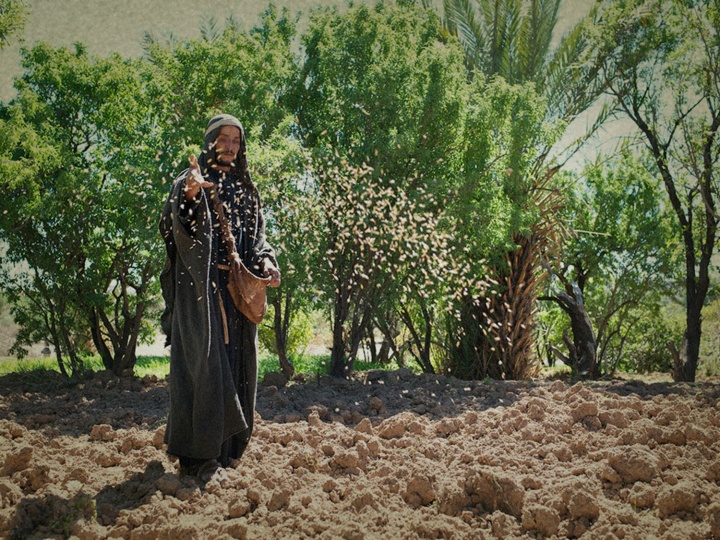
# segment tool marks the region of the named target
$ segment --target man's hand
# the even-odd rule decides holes
[[[281,274],[279,270],[275,267],[269,259],[265,259],[263,272],[263,276],[272,278],[268,286],[273,287],[278,287],[281,282]]]
[[[202,175],[196,156],[193,153],[189,158],[190,165],[188,174],[185,180],[185,199],[189,201],[195,198],[202,187],[210,187],[214,184],[205,180]]]

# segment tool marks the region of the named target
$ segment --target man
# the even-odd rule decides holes
[[[166,306],[161,322],[171,348],[171,362],[169,382],[170,406],[165,437],[169,454],[179,457],[181,474],[194,474],[206,482],[222,467],[226,467],[242,456],[252,433],[257,383],[257,327],[237,310],[227,290],[228,276],[227,256],[211,197],[218,196],[223,203],[224,212],[230,224],[237,251],[246,267],[256,275],[271,278],[270,286],[279,286],[280,277],[274,251],[266,240],[259,194],[251,180],[247,164],[244,131],[240,122],[232,115],[222,114],[211,119],[206,129],[204,148],[199,158],[190,157],[190,167],[175,180],[160,221],[160,231],[166,245],[167,259],[160,278]]]

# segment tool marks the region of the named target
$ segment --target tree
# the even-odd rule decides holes
[[[582,176],[569,174],[566,181],[568,197],[563,218],[574,233],[565,246],[562,268],[551,270],[557,290],[542,299],[554,301],[570,315],[573,327],[573,340],[564,337],[569,353],[565,355],[556,350],[556,354],[578,374],[586,373],[595,376],[614,373],[626,349],[636,349],[648,342],[645,332],[652,327],[651,321],[659,315],[662,297],[675,282],[673,254],[676,246],[671,233],[671,217],[657,197],[658,182],[646,171],[645,163],[625,148],[619,156],[607,159],[603,156],[587,166]],[[649,340],[663,339],[662,335],[654,334]]]
[[[3,137],[0,146],[0,179],[4,193],[0,226],[8,246],[3,272],[3,284],[14,303],[13,311],[21,329],[15,349],[21,352],[21,346],[46,339],[55,349],[60,370],[66,374],[64,357],[68,357],[71,374],[82,371],[80,356],[89,335],[106,368],[121,373],[134,367],[136,342],[151,329],[142,319],[157,294],[155,280],[162,260],[153,254],[155,220],[148,211],[158,202],[159,184],[153,184],[144,172],[135,168],[142,164],[141,154],[154,156],[154,150],[142,146],[149,141],[142,137],[153,125],[141,93],[141,65],[112,56],[105,59],[91,58],[80,44],[71,50],[40,45],[23,52],[25,73],[16,83],[18,97],[0,111]]]
[[[331,310],[334,340],[331,373],[345,377],[353,364],[361,340],[386,319],[387,311],[397,309],[402,284],[396,280],[399,275],[410,282],[424,283],[423,268],[411,267],[402,250],[410,247],[394,238],[402,229],[414,243],[421,232],[429,245],[437,238],[425,228],[429,223],[424,216],[428,210],[440,212],[442,199],[435,193],[459,165],[457,160],[467,89],[461,54],[456,43],[447,41],[440,33],[436,14],[406,3],[399,5],[383,2],[371,6],[360,4],[341,14],[329,8],[316,13],[304,38],[305,56],[293,100],[298,119],[298,131],[306,146],[313,152],[320,204],[323,208],[323,238],[320,244],[319,263],[329,264],[334,281],[317,284]],[[431,317],[432,309],[411,311]],[[406,216],[402,224],[391,221]],[[447,260],[448,254],[440,254],[441,260]],[[390,331],[385,338],[395,339]]]
[[[27,17],[27,6],[23,0],[0,0],[0,49],[4,48],[8,43],[10,38],[14,35],[21,32],[25,25]]]
[[[492,272],[501,285],[496,294],[484,299],[468,299],[463,310],[463,337],[455,354],[461,364],[468,355],[474,358],[477,369],[466,365],[469,374],[487,376],[489,369],[494,377],[531,377],[538,368],[533,333],[536,322],[536,294],[546,276],[540,263],[544,251],[551,249],[559,255],[560,239],[563,233],[554,216],[563,203],[551,180],[560,167],[547,159],[552,146],[559,138],[558,132],[543,139],[528,137],[529,144],[516,146],[512,159],[519,160],[517,165],[505,165],[513,173],[504,181],[511,206],[530,217],[532,206],[537,209],[535,215],[504,238],[506,253],[493,255]],[[578,62],[587,47],[588,28],[595,15],[595,9],[579,24],[561,39],[557,47],[551,47],[560,0],[498,0],[444,0],[443,5],[445,30],[458,37],[463,46],[469,78],[501,78],[510,83],[532,87],[537,95],[545,98],[543,103],[537,102],[531,118],[538,126],[551,121],[560,130],[593,103],[599,91],[594,72]],[[529,134],[536,133],[537,126],[527,126]],[[568,152],[571,156],[581,139]],[[508,159],[500,157],[501,162],[508,164]],[[525,122],[519,116],[515,121]]]
[[[322,281],[320,292],[323,298],[330,300],[333,342],[331,355],[330,374],[337,377],[347,377],[352,370],[359,348],[367,330],[383,303],[392,303],[388,309],[396,310],[412,335],[411,351],[424,371],[434,372],[430,354],[434,318],[439,307],[438,290],[447,289],[450,295],[458,282],[458,272],[451,258],[450,237],[439,230],[431,196],[425,204],[402,191],[383,185],[383,178],[374,177],[370,168],[355,169],[346,162],[330,162],[316,165],[318,200],[321,209],[318,247],[319,261],[325,267],[318,270],[332,279]],[[418,319],[414,309],[420,309],[424,328],[417,329]]]
[[[679,348],[671,342],[669,346],[674,356],[673,378],[678,381],[694,381],[696,372],[702,332],[702,312],[711,282],[710,269],[717,242],[719,185],[717,175],[718,148],[717,131],[720,126],[720,7],[716,2],[675,0],[628,0],[608,3],[597,28],[588,62],[594,66],[615,114],[628,120],[637,127],[637,141],[642,143],[653,158],[652,171],[662,182],[668,203],[675,215],[676,233],[682,240],[684,254],[685,332]]]
[[[271,4],[262,15],[260,23],[249,31],[242,30],[238,21],[230,16],[221,27],[213,18],[206,21],[201,28],[201,38],[180,41],[172,39],[163,41],[146,34],[145,43],[146,58],[154,68],[154,77],[150,91],[155,103],[167,114],[167,122],[173,122],[176,128],[168,133],[167,147],[161,148],[162,152],[173,156],[184,149],[180,143],[193,144],[197,133],[202,133],[208,118],[217,110],[234,114],[242,121],[246,131],[263,140],[285,122],[288,113],[284,101],[293,77],[297,70],[296,61],[291,46],[296,30],[285,9],[280,12]],[[179,155],[170,162],[174,170],[186,163],[187,155]]]
[[[558,243],[556,218],[559,192],[552,186],[554,170],[546,171],[542,155],[557,133],[544,120],[545,104],[530,85],[510,85],[500,78],[487,82],[480,76],[472,82],[471,103],[465,124],[462,169],[449,185],[449,213],[455,217],[458,229],[468,241],[466,262],[485,260],[495,286],[482,296],[467,296],[458,308],[461,313],[459,322],[450,321],[455,338],[448,343],[452,353],[447,369],[457,376],[469,378],[528,378],[539,369],[534,354],[533,332],[537,290],[543,278],[538,256]],[[481,266],[476,272],[485,271]]]
[[[314,191],[314,178],[308,168],[308,159],[298,140],[290,135],[293,123],[289,118],[282,129],[276,130],[271,137],[259,143],[250,143],[249,148],[254,176],[262,192],[267,234],[281,263],[282,279],[280,287],[268,289],[268,303],[272,308],[272,318],[260,328],[261,338],[265,327],[269,327],[272,338],[271,350],[277,353],[281,370],[288,379],[293,376],[295,369],[289,354],[294,323],[306,316],[315,302],[315,291],[309,286],[318,270],[313,264],[313,251],[320,214]]]

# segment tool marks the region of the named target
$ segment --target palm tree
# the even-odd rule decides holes
[[[443,12],[442,23],[446,31],[458,38],[464,49],[469,77],[481,72],[486,77],[500,76],[512,84],[534,83],[537,90],[548,99],[548,113],[551,118],[569,122],[592,105],[603,90],[597,83],[596,71],[581,62],[589,44],[588,26],[597,19],[599,3],[593,4],[588,13],[578,24],[560,38],[557,47],[553,45],[561,0],[443,0]]]
[[[589,23],[597,17],[597,4],[593,6],[587,16],[570,31],[553,48],[553,39],[561,0],[443,0],[443,25],[445,30],[458,38],[465,51],[465,61],[469,79],[480,74],[488,78],[501,77],[513,84],[533,84],[537,93],[545,96],[548,103],[546,117],[550,122],[559,120],[569,123],[596,101],[602,91],[595,72],[580,61],[587,48]],[[539,367],[535,353],[534,331],[539,287],[550,268],[541,264],[550,252],[558,253],[565,232],[556,217],[561,198],[557,196],[547,197],[548,188],[552,191],[551,178],[561,167],[544,163],[550,147],[540,152],[540,157],[534,167],[535,177],[527,179],[527,190],[538,209],[539,219],[528,233],[514,235],[515,250],[507,254],[505,267],[497,269],[497,280],[505,286],[499,294],[475,303],[472,316],[464,320],[493,320],[488,330],[481,332],[473,331],[466,333],[476,342],[464,349],[477,351],[479,366],[503,366],[503,373],[474,373],[483,376],[501,376],[511,378],[528,378]],[[608,113],[602,109],[594,126],[566,155],[567,160],[602,122]],[[577,318],[571,314],[574,329],[590,321],[581,313]],[[583,332],[592,333],[592,328],[583,328]]]

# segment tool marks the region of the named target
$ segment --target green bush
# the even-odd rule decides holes
[[[310,314],[304,311],[294,311],[291,317],[287,348],[287,355],[302,354],[305,350],[313,336],[313,321]],[[273,324],[273,310],[271,309],[266,316],[264,323],[258,326],[258,336],[261,347],[273,354],[277,355],[277,351],[275,343],[275,332]]]
[[[720,297],[719,295],[704,308],[703,316],[704,322],[702,332],[702,338],[701,342],[698,375],[710,377],[720,375]]]

